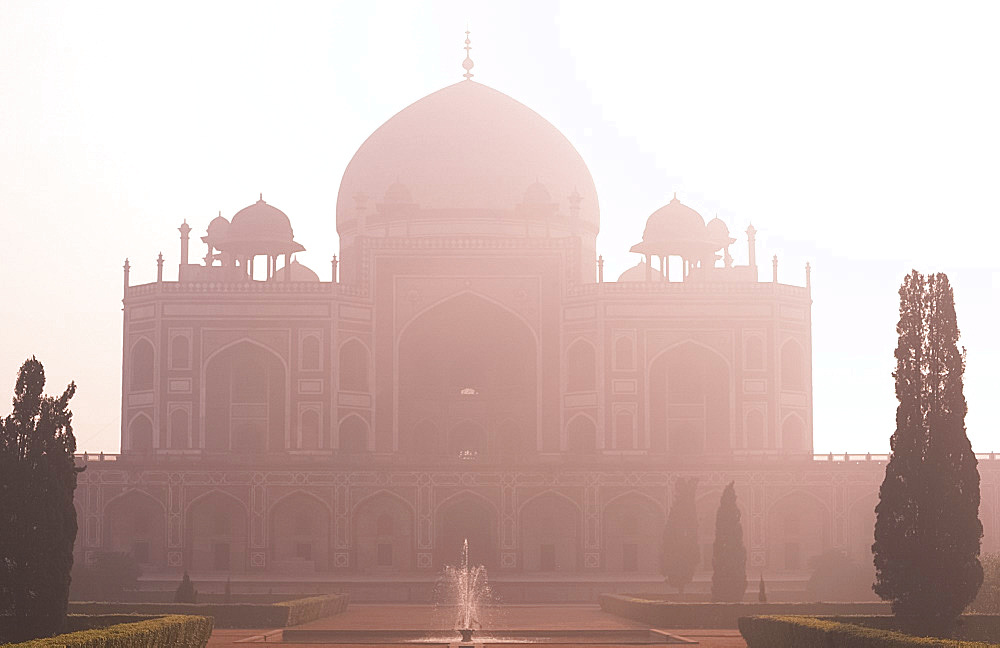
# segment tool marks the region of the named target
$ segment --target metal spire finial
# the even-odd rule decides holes
[[[471,80],[474,75],[473,75],[471,71],[474,65],[474,64],[470,56],[471,45],[471,41],[469,37],[470,33],[467,26],[465,43],[466,57],[462,65],[465,70],[464,77],[467,80]]]

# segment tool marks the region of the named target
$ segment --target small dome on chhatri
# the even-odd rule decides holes
[[[277,281],[308,282],[319,282],[320,280],[317,274],[309,268],[294,259],[288,266],[284,266],[275,272],[272,280]]]
[[[673,199],[666,205],[655,211],[648,219],[643,235],[643,241],[690,240],[703,240],[705,236],[705,221],[698,212],[680,202],[674,193]]]
[[[227,238],[230,222],[220,214],[210,222],[206,231],[206,235],[202,237],[202,241],[210,244],[216,247]]]
[[[524,204],[529,205],[549,204],[552,202],[550,193],[545,185],[537,180],[527,188],[524,197]]]
[[[403,184],[397,179],[394,183],[390,185],[386,191],[384,198],[385,203],[405,204],[412,202],[412,196],[407,186]]]
[[[293,240],[293,233],[289,218],[280,210],[264,201],[262,195],[257,202],[239,211],[233,217],[225,237],[225,241],[217,247],[225,251],[237,254],[286,254],[301,251],[305,248]]]
[[[636,282],[647,281],[647,266],[644,260],[636,265],[624,271],[618,278],[617,282]],[[652,268],[649,277],[653,281],[662,279],[662,275],[659,270]]]
[[[707,223],[706,228],[706,232],[707,236],[713,243],[718,242],[720,245],[725,246],[731,243],[730,234],[727,226],[720,218],[716,217]]]

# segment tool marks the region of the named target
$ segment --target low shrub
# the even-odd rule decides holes
[[[161,614],[186,614],[214,617],[216,628],[277,628],[297,625],[342,612],[346,609],[349,599],[347,594],[330,594],[268,604],[221,603],[217,604],[207,603],[190,604],[180,603],[117,603],[95,602],[69,602],[69,612],[87,614],[111,614],[115,613],[156,615]]]
[[[324,595],[276,603],[275,607],[288,607],[288,615],[285,626],[291,626],[298,625],[346,611],[349,600],[347,593],[337,595]]]
[[[175,615],[142,620],[137,622],[120,624],[99,628],[82,630],[44,639],[39,639],[17,644],[7,644],[7,648],[204,648],[207,644],[213,628],[212,619],[198,616],[179,616]],[[79,624],[96,623],[96,620],[84,621],[70,616],[70,625]],[[109,621],[106,616],[103,621]]]
[[[767,616],[744,617],[739,619],[739,629],[749,648],[800,648],[804,647],[869,648],[994,648],[998,644],[949,639],[916,637],[896,631],[840,622],[834,620],[807,616]]]
[[[868,615],[887,614],[890,610],[889,604],[881,602],[842,603],[832,602],[803,603],[797,602],[784,602],[764,603],[743,602],[725,603],[673,602],[618,595],[605,594],[600,597],[600,603],[603,610],[621,616],[640,621],[659,628],[719,628],[736,629],[739,618],[756,615],[839,615],[862,614]]]

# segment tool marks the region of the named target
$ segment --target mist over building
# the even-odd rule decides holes
[[[813,556],[833,547],[870,562],[874,508],[885,465],[876,456],[813,456],[811,298],[807,266],[799,286],[777,282],[777,259],[756,248],[753,229],[732,233],[720,219],[707,219],[675,196],[652,214],[606,215],[635,222],[637,264],[615,280],[605,277],[596,244],[601,208],[587,164],[563,135],[533,110],[475,80],[467,58],[466,79],[422,98],[387,121],[358,150],[343,176],[335,208],[341,251],[328,268],[308,268],[293,259],[310,241],[296,241],[291,217],[261,197],[234,215],[201,223],[192,215],[180,225],[180,264],[174,273],[160,258],[156,282],[132,286],[125,266],[121,455],[85,457],[77,491],[79,559],[107,550],[132,552],[150,579],[176,580],[181,570],[269,583],[304,578],[335,581],[362,597],[413,597],[468,538],[471,556],[530,599],[532,574],[542,574],[567,597],[590,598],[596,593],[644,579],[659,581],[660,541],[673,481],[697,476],[703,574],[710,572],[715,512],[723,486],[734,480],[742,509],[749,572],[801,581]],[[984,547],[993,546],[996,479],[992,461],[982,462]],[[733,246],[744,246],[749,264],[734,264]]]

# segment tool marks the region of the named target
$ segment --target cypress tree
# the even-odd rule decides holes
[[[966,432],[964,418],[967,410],[962,381],[966,352],[957,345],[959,337],[952,290],[945,274],[924,277],[913,270],[901,286],[895,378],[897,401],[896,429],[891,438],[891,453],[876,510],[875,541],[872,547],[876,572],[875,593],[890,602],[902,626],[913,633],[948,635],[962,611],[974,599],[983,579],[979,555],[982,526],[977,516],[980,498],[978,464]]]
[[[0,422],[0,614],[14,617],[13,635],[5,639],[17,641],[56,634],[62,630],[66,613],[77,523],[73,499],[77,475],[73,457],[76,447],[68,404],[76,389],[72,382],[59,398],[42,395],[45,382],[43,365],[32,357],[22,364],[17,378],[12,413]]]
[[[723,491],[717,511],[713,554],[712,601],[742,601],[747,586],[746,567],[746,550],[744,545],[740,511],[736,503],[737,499],[734,486],[734,482],[730,482]]]
[[[695,500],[698,478],[680,478],[675,485],[674,499],[666,522],[661,550],[661,568],[668,584],[675,588],[683,595],[685,586],[691,582],[700,556],[697,532],[697,518]]]

